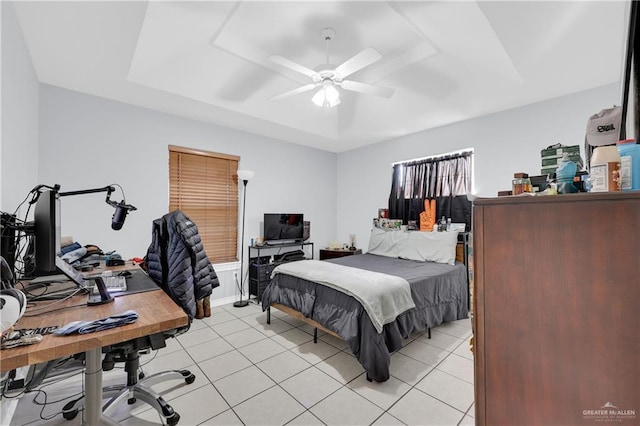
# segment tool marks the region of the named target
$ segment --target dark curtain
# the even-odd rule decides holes
[[[392,185],[389,200],[389,217],[393,219],[402,219],[405,225],[410,220],[419,221],[419,215],[424,209],[424,199],[436,199],[437,218],[450,218],[455,223],[465,223],[467,232],[471,226],[471,202],[466,198],[471,188],[471,171],[472,151],[404,163],[394,164],[392,175]]]

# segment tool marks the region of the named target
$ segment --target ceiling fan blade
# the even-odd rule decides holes
[[[343,78],[348,76],[365,67],[381,59],[382,57],[378,51],[372,48],[367,48],[346,61],[337,67],[333,72]]]
[[[298,88],[275,96],[269,99],[272,100],[280,100],[301,93],[312,90],[313,89],[319,85],[317,84],[313,83],[311,84],[305,85]]]
[[[317,72],[311,69],[298,64],[288,59],[278,55],[273,55],[268,57],[268,59],[275,63],[276,63],[292,70],[303,74],[308,76],[312,78],[316,77],[318,74]]]
[[[395,91],[394,89],[367,84],[354,81],[347,80],[343,80],[340,84],[343,89],[367,94],[370,94],[387,98],[391,97]]]

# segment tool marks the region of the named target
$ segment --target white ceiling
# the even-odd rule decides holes
[[[120,1],[16,2],[15,7],[40,82],[330,151],[339,152],[420,131],[620,81],[624,55],[628,3],[612,1],[534,1],[530,2],[416,1],[318,1],[238,1],[160,1],[142,2]],[[275,101],[269,98],[311,82],[309,78],[267,60],[269,55],[279,55],[312,69],[326,62],[326,45],[319,32],[329,26],[337,32],[329,47],[330,63],[338,65],[369,46],[378,50],[384,58],[348,77],[352,80],[396,89],[390,99],[341,90],[342,103],[333,109],[317,107],[310,100],[314,91]]]

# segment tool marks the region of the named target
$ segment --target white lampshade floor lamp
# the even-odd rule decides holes
[[[241,255],[240,282],[239,286],[240,294],[240,300],[233,303],[233,307],[244,307],[249,304],[248,297],[247,300],[243,300],[243,295],[244,289],[243,285],[244,281],[244,264],[243,259],[245,240],[245,229],[246,197],[246,189],[248,181],[256,174],[254,172],[246,170],[238,170],[237,173],[238,179],[243,181],[243,196],[242,219],[242,227],[240,245],[241,243]]]

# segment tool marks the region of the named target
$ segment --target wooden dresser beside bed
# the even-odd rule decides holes
[[[475,420],[477,425],[593,425],[598,424],[639,425],[640,419],[640,191],[612,193],[583,193],[541,197],[506,197],[476,200],[474,207],[474,254],[476,291],[474,319],[475,359]]]

